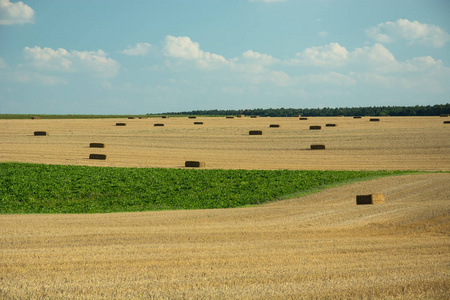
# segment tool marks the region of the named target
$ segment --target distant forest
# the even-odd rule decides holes
[[[272,117],[290,117],[299,115],[304,116],[388,116],[438,116],[442,114],[450,114],[450,103],[444,104],[422,106],[402,106],[358,107],[331,108],[327,107],[321,108],[271,108],[265,109],[261,108],[253,109],[231,110],[198,110],[182,112],[171,112],[165,114],[172,115],[196,115],[221,116],[244,115],[252,115]]]

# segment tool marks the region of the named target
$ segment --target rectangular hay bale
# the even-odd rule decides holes
[[[278,128],[281,126],[278,124],[272,124],[270,125],[269,126],[269,127],[274,128]]]
[[[356,198],[356,204],[359,205],[378,204],[382,204],[385,202],[385,198],[383,194],[379,193],[374,193],[376,194],[362,195],[357,195]]]
[[[381,120],[378,118],[371,118],[370,121],[373,122],[375,121],[376,122]]]
[[[90,143],[89,147],[94,148],[105,148],[106,146],[106,144],[104,143]]]
[[[196,168],[205,167],[205,162],[195,161],[186,161],[185,163],[185,167],[194,167]]]
[[[309,146],[311,147],[310,148],[311,150],[315,150],[326,149],[326,146],[323,144],[313,144]]]
[[[126,123],[116,123],[116,126],[126,126]]]
[[[89,159],[106,160],[107,159],[107,155],[103,154],[90,154],[89,157]]]
[[[154,126],[157,127],[162,127],[165,125],[162,123],[155,123]]]
[[[310,126],[310,128],[308,129],[313,130],[320,130],[323,128],[320,126]]]
[[[259,130],[251,130],[250,132],[249,130],[249,135],[263,135],[263,131]]]
[[[326,124],[326,127],[336,127],[337,125],[338,124],[333,124],[329,123],[331,124]]]
[[[48,135],[46,131],[35,131],[34,134],[34,136],[46,136]]]

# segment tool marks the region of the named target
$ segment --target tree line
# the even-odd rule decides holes
[[[304,116],[436,116],[450,113],[450,103],[442,104],[422,106],[418,105],[414,106],[382,106],[360,107],[350,107],[332,108],[328,107],[320,108],[264,108],[233,110],[197,110],[181,112],[174,112],[166,113],[164,114],[177,115],[196,115],[221,116],[244,115],[255,115],[265,117],[281,117]]]

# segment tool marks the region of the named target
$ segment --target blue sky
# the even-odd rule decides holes
[[[450,102],[450,1],[446,0],[246,0],[206,0],[114,1],[54,0],[24,1],[0,0],[0,113],[93,114],[138,114],[213,109],[230,109],[291,107],[298,108],[403,105],[430,105]]]

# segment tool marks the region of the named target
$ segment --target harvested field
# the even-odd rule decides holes
[[[253,118],[247,117],[237,118],[232,122],[223,117],[207,118],[208,122],[202,126],[194,126],[188,118],[179,118],[173,117],[165,121],[166,127],[154,127],[154,118],[150,118],[128,123],[126,127],[111,126],[127,119],[54,120],[41,119],[37,129],[35,120],[0,120],[0,161],[81,165],[100,165],[98,162],[87,159],[90,150],[87,146],[93,140],[102,141],[108,144],[108,162],[102,161],[101,165],[129,167],[159,167],[176,168],[181,166],[192,157],[199,157],[208,162],[207,169],[283,169],[320,170],[450,170],[450,132],[447,124],[443,124],[442,118],[437,117],[381,117],[382,122],[374,124],[366,119],[354,119],[350,117],[318,117],[299,122],[297,118]],[[249,131],[258,128],[267,128],[272,124],[279,124],[281,128],[266,132],[257,138],[249,138]],[[32,138],[32,133],[39,128],[44,128],[52,134],[44,139]],[[340,123],[338,127],[324,128],[319,131],[308,129],[312,124]],[[314,143],[323,143],[330,149],[325,152],[306,151]]]
[[[169,299],[297,299],[301,298],[446,299],[450,297],[449,257],[450,241],[449,172],[388,177],[325,190],[308,196],[248,208],[78,215],[0,215],[0,298],[27,299],[112,299],[156,298]],[[243,117],[231,122],[225,118],[208,118],[207,126],[193,126],[189,118],[167,118],[168,127],[154,128],[152,118],[130,123],[126,127],[118,128],[112,125],[123,120],[39,120],[39,125],[53,133],[44,139],[34,138],[32,134],[37,124],[34,120],[0,120],[0,161],[102,166],[151,167],[177,168],[194,156],[208,162],[206,168],[239,169],[378,170],[450,170],[450,132],[439,117],[386,117],[375,126],[366,120],[347,118],[310,118],[301,122],[294,118],[257,118]],[[94,140],[108,143],[108,161],[89,160],[89,143]],[[382,192],[386,199],[384,205],[356,205],[355,196]],[[248,138],[249,129],[267,127],[275,122],[282,127],[257,138]],[[339,127],[310,132],[309,125],[339,122]],[[328,151],[310,151],[309,146],[318,142],[326,144]]]
[[[331,299],[448,299],[450,295],[449,258],[450,240],[449,173],[388,177],[325,190],[305,197],[277,202],[256,207],[233,209],[80,215],[0,215],[1,232],[0,237],[0,298],[33,299],[152,299]],[[355,205],[355,195],[375,192],[384,193],[387,201],[382,205]]]

